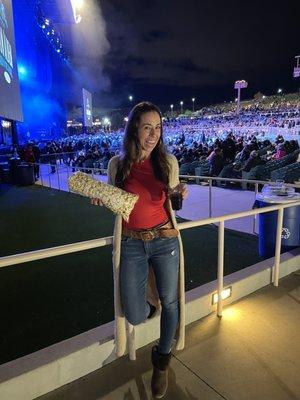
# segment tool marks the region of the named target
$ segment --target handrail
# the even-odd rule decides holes
[[[8,266],[37,260],[39,259],[52,257],[76,252],[104,246],[112,244],[113,236],[101,238],[54,247],[40,250],[2,257],[0,259],[0,268]],[[252,210],[229,214],[224,214],[226,215],[216,217],[184,222],[178,224],[179,230],[182,230],[199,226],[228,221],[228,220],[250,216],[274,211],[295,206],[300,206],[300,201],[291,201],[290,203],[271,206]]]
[[[254,184],[255,189],[254,194],[254,198],[258,193],[259,189],[259,185],[263,185],[272,183],[272,181],[266,181],[246,179],[232,178],[215,177],[211,176],[191,175],[179,175],[179,178],[182,178],[207,180],[209,184],[208,201],[209,207],[208,212],[208,216],[212,218],[212,182],[216,180],[216,181],[221,182],[234,182],[239,183]],[[91,171],[92,177],[94,178],[95,173],[106,174],[108,169],[101,168],[100,164],[97,168],[87,166],[83,167],[64,165],[59,165],[55,164],[56,171],[53,172],[57,175],[58,190],[61,190],[60,173],[62,169],[66,169],[67,174],[67,178],[69,178],[69,168],[86,171],[87,170]],[[256,235],[256,215],[254,215],[252,229],[252,233]],[[53,168],[53,165],[49,163],[48,164],[40,163],[34,163],[31,165],[45,166],[49,168]],[[285,183],[285,186],[290,187],[296,187],[299,186],[295,184]],[[52,183],[50,173],[48,177],[49,183],[49,187],[52,188]],[[40,174],[41,185],[44,186],[43,173]],[[71,191],[68,189],[69,193]]]
[[[278,286],[279,280],[279,270],[280,264],[283,217],[283,213],[285,208],[300,206],[300,201],[294,201],[284,204],[279,204],[258,209],[235,213],[202,220],[190,221],[177,224],[180,231],[181,230],[218,222],[218,249],[217,290],[218,297],[217,306],[217,315],[221,318],[223,303],[222,294],[224,283],[224,245],[225,221],[238,218],[265,213],[273,211],[278,211],[276,235],[275,256],[272,271],[272,281],[274,286]],[[27,262],[76,252],[108,245],[113,243],[113,236],[65,245],[49,248],[0,258],[0,268]],[[136,357],[135,348],[133,344],[129,349],[129,356],[133,361]],[[134,327],[128,323],[129,335],[134,336]]]
[[[42,153],[40,154],[40,158],[43,157],[48,157],[62,155],[69,154],[73,154],[81,151],[83,150],[75,150],[73,151],[67,152],[51,153]]]
[[[255,184],[256,183],[261,184],[265,184],[276,183],[273,181],[253,180],[248,179],[230,178],[226,178],[215,176],[206,176],[188,175],[179,175],[180,178],[197,178],[209,180],[217,180],[224,181],[237,182],[239,183],[244,182],[251,183]],[[295,184],[285,183],[285,186],[293,187],[296,186]]]
[[[196,178],[204,180],[208,180],[209,186],[209,198],[208,203],[209,201],[209,217],[212,217],[212,181],[214,180],[228,182],[247,183],[254,184],[255,189],[254,194],[255,198],[258,193],[259,185],[264,185],[274,183],[276,182],[268,181],[253,180],[247,179],[231,178],[213,177],[211,176],[179,175],[180,178]],[[252,233],[254,234],[257,232],[255,231],[256,225],[256,214],[254,215]],[[291,184],[289,183],[285,183],[285,186],[290,187],[297,187],[296,183]]]
[[[272,181],[266,181],[246,179],[232,178],[225,178],[209,176],[193,175],[179,175],[179,178],[187,178],[207,180],[209,184],[209,196],[208,201],[209,207],[208,212],[208,216],[212,218],[212,181],[233,182],[239,183],[254,184],[255,189],[254,194],[254,198],[258,193],[259,185],[263,185],[272,183]],[[103,174],[107,173],[107,169],[102,168],[99,166],[98,168],[82,167],[55,165],[58,184],[58,189],[61,189],[59,173],[59,167],[61,170],[66,167],[67,173],[67,178],[69,178],[69,168],[86,171],[88,168],[92,173],[93,178],[96,172]],[[253,220],[252,233],[256,235],[256,216],[255,214]],[[298,186],[295,184],[284,183],[288,187],[293,187]],[[36,165],[41,165],[51,167],[51,164],[36,163]],[[48,176],[50,189],[52,187],[50,175]],[[44,185],[43,177],[41,173],[41,183],[43,187]]]
[[[196,178],[206,180],[216,180],[241,183],[242,182],[257,184],[265,184],[276,183],[273,181],[254,180],[239,178],[226,178],[215,176],[190,175],[184,175],[180,174],[178,178],[192,178],[192,179]],[[85,170],[98,171],[100,170],[106,173],[107,173],[107,168],[99,168],[83,167],[63,165],[55,165],[56,168],[69,168],[67,169],[73,168],[77,170]],[[48,166],[50,167],[54,165],[43,163],[32,163],[31,165]],[[298,186],[294,183],[285,183],[285,186],[292,187]]]
[[[69,165],[54,164],[46,163],[28,163],[31,165],[35,165],[44,166],[53,167],[53,166],[58,169],[60,168],[63,169],[69,168],[68,169],[73,168],[77,170],[79,169],[92,170],[97,170],[101,169],[101,170],[106,172],[108,170],[103,168],[85,167],[81,167]],[[98,161],[94,162],[97,163],[97,162]]]
[[[0,259],[0,268],[13,265],[34,261],[41,259],[53,257],[72,253],[87,250],[112,244],[113,242],[113,236],[108,236],[110,237],[106,237],[95,239],[64,245],[33,251],[2,257]]]
[[[276,211],[280,209],[288,208],[294,206],[300,206],[300,201],[291,201],[290,203],[284,204],[277,204],[273,206],[263,207],[263,208],[246,211],[230,214],[224,214],[226,215],[210,218],[206,218],[206,219],[183,222],[179,224],[179,230],[210,224],[217,223],[223,221],[227,221],[232,219],[241,218],[253,215],[260,214],[268,212]]]
[[[279,280],[279,275],[282,226],[283,222],[283,212],[285,208],[300,206],[300,201],[297,201],[289,203],[266,207],[259,209],[252,210],[200,220],[185,222],[178,224],[179,231],[181,230],[217,222],[219,223],[218,230],[218,258],[217,281],[217,291],[218,295],[217,308],[217,315],[221,317],[223,303],[222,296],[224,276],[224,241],[225,221],[237,218],[265,213],[278,210],[276,237],[275,253],[274,264],[272,270],[272,281],[274,286],[278,286]],[[102,238],[45,249],[8,256],[0,258],[0,268],[27,262],[76,252],[108,245],[113,243],[113,236]],[[135,348],[132,347],[129,355],[130,359],[135,359]],[[130,325],[129,329],[134,329]]]

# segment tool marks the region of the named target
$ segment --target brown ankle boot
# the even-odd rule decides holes
[[[151,383],[152,396],[158,399],[163,397],[166,393],[168,385],[168,367],[170,362],[171,356],[171,352],[165,355],[158,353],[157,346],[152,347],[152,356],[151,358],[153,366],[153,371]]]

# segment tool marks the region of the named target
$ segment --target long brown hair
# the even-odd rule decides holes
[[[141,102],[134,107],[131,111],[125,128],[125,132],[123,142],[123,152],[120,158],[116,178],[116,185],[123,188],[125,180],[128,178],[133,163],[140,159],[142,149],[141,148],[138,136],[138,127],[142,114],[150,112],[156,112],[159,114],[161,123],[162,124],[162,116],[158,107],[149,102]],[[155,178],[168,185],[169,179],[170,166],[167,159],[167,155],[164,143],[163,142],[163,136],[162,125],[161,126],[161,133],[159,141],[151,153],[150,158]]]

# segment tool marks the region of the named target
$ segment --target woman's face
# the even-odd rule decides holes
[[[161,122],[160,115],[155,111],[151,112],[148,112],[141,115],[140,120],[138,126],[138,137],[140,145],[142,152],[142,158],[147,158],[155,147],[160,139],[161,135]]]

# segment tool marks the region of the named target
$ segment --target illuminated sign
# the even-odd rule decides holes
[[[7,37],[6,32],[8,29],[8,24],[5,12],[4,4],[0,0],[0,64],[4,69],[4,77],[6,81],[10,84],[12,79],[13,73],[13,66],[12,47]]]
[[[15,44],[14,24],[13,17],[12,0],[0,0],[0,117],[10,120],[23,121],[19,82],[17,63],[17,58]],[[24,67],[20,66],[21,70],[25,73],[26,71]]]
[[[83,88],[82,90],[82,94],[83,114],[83,120],[84,126],[86,126],[91,127],[93,124],[92,105],[92,96],[90,92]]]

